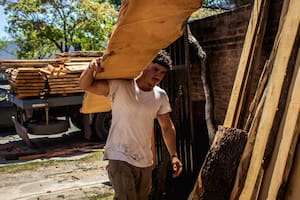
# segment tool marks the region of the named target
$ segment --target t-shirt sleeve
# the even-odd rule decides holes
[[[121,80],[108,80],[109,88],[109,92],[108,97],[112,99],[113,99],[114,96],[116,91],[118,90]]]
[[[172,111],[169,101],[169,99],[167,93],[165,91],[161,91],[161,105],[157,113],[158,115],[167,113]]]

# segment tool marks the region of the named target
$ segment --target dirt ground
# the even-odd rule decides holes
[[[73,200],[98,199],[108,200],[112,198],[113,191],[108,179],[106,169],[107,162],[98,157],[91,157],[90,155],[103,150],[103,145],[94,143],[80,148],[82,150],[69,155],[49,157],[43,157],[32,160],[4,160],[3,151],[0,152],[0,199],[7,200],[27,199],[31,200],[35,199],[44,200],[64,199]],[[45,154],[49,155],[57,150],[62,151],[65,149],[74,149],[70,143],[77,144],[84,140],[77,135],[71,136],[67,134],[63,136],[58,136],[58,138],[40,138],[33,140]],[[25,149],[24,144],[18,136],[14,134],[10,134],[0,136],[0,149],[4,149],[8,146],[12,146]],[[12,170],[12,165],[17,165],[23,170]],[[21,168],[21,166],[28,165],[29,162],[32,169],[27,169]],[[50,165],[42,163],[51,163]],[[101,195],[105,197],[100,198]],[[57,144],[61,141],[60,145]],[[7,157],[11,158],[11,155]],[[37,166],[35,163],[39,163]]]

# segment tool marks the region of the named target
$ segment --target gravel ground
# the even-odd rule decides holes
[[[82,158],[87,155],[81,155],[79,156],[73,156],[66,158],[55,158],[44,160],[31,161],[31,163],[39,163],[39,165],[28,170],[24,169],[11,172],[9,165],[1,165],[0,180],[0,199],[6,200],[25,199],[31,199],[29,200],[38,199],[40,200],[45,199],[70,199],[74,200],[97,199],[94,197],[104,195],[109,197],[101,199],[112,199],[112,189],[109,183],[106,170],[107,162],[97,158],[87,160]],[[43,165],[43,163],[48,163],[51,162],[52,164]],[[21,168],[24,164],[18,164]],[[5,167],[8,171],[1,169]],[[57,161],[58,160],[63,160],[63,162]]]

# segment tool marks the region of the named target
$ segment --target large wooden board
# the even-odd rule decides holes
[[[138,75],[143,68],[155,57],[159,50],[166,47],[182,35],[185,24],[187,20],[193,12],[200,8],[203,0],[142,0],[124,0],[120,10],[120,14],[115,28],[110,37],[104,57],[106,57],[102,64],[104,68],[104,72],[96,75],[97,79],[133,78]]]

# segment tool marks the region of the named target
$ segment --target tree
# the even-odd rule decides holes
[[[42,58],[49,57],[58,52],[65,52],[69,51],[71,46],[76,47],[80,46],[82,50],[103,50],[105,46],[112,28],[116,21],[117,13],[115,7],[108,2],[87,0],[13,0],[4,2],[5,11],[8,16],[8,30],[12,39],[16,42],[20,49],[17,53],[18,58]]]
[[[6,41],[5,41],[1,39],[0,40],[0,50],[2,50],[6,45]]]
[[[253,0],[204,0],[204,5],[205,7],[216,8],[226,9],[230,9],[242,6],[248,4],[253,3]]]

